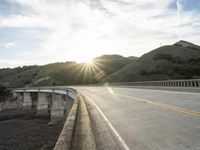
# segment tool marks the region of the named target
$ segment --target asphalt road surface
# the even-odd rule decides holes
[[[104,87],[73,87],[80,91],[84,95],[95,103],[107,118],[117,132],[123,140],[128,148],[132,150],[200,150],[200,93],[181,92],[169,91],[154,90],[146,89],[124,88],[112,88],[108,86]]]

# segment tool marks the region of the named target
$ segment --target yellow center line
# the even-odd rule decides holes
[[[200,112],[193,111],[179,107],[163,103],[159,102],[146,99],[138,97],[124,95],[122,94],[114,93],[114,94],[119,96],[128,98],[143,102],[147,102],[146,103],[161,107],[173,110],[179,112],[180,112],[191,115],[200,117]]]

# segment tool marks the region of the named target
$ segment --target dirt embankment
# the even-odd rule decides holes
[[[13,110],[5,110],[0,112],[0,149],[5,150],[39,150],[43,148],[44,149],[53,149],[54,146],[62,129],[63,125],[63,122],[59,122],[55,124],[51,125],[47,124],[49,123],[49,117],[48,115],[44,116],[35,116],[34,112],[21,110],[11,109]]]

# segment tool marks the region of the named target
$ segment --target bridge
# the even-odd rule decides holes
[[[51,113],[51,123],[61,119],[66,119],[65,124],[56,144],[54,150],[67,149],[102,149],[113,150],[117,149],[150,150],[160,149],[167,150],[186,149],[199,150],[200,146],[200,92],[200,79],[195,80],[176,80],[122,83],[116,83],[100,85],[86,86],[58,87],[42,87],[14,89],[13,92],[15,97],[19,98],[23,98],[23,103],[24,109],[35,109],[38,115],[41,115],[45,113]],[[34,93],[37,95],[34,100]]]
[[[58,88],[48,88],[42,87],[44,88],[33,88],[21,89],[17,89],[13,90],[14,96],[16,99],[23,98],[23,105],[24,109],[35,109],[36,112],[37,110],[37,115],[51,114],[51,122],[53,122],[57,120],[63,119],[69,112],[75,99],[76,99],[76,91],[72,89],[68,88],[67,89],[63,88],[62,89]],[[33,94],[34,92],[36,95],[35,97]]]

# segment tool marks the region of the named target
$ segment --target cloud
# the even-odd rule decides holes
[[[47,63],[51,61],[55,61],[76,60],[85,55],[85,57],[94,57],[98,55],[116,53],[121,54],[126,56],[131,55],[139,56],[159,46],[161,44],[171,44],[181,38],[191,40],[191,42],[197,42],[199,37],[197,33],[200,28],[199,24],[200,20],[200,16],[198,12],[192,10],[190,11],[184,11],[185,0],[146,0],[144,1],[138,0],[61,0],[57,1],[53,0],[9,0],[11,4],[18,4],[24,13],[14,14],[0,15],[0,28],[8,27],[13,28],[33,29],[42,28],[47,29],[48,32],[42,33],[38,36],[42,39],[34,53],[36,54],[29,56],[29,60],[34,62],[39,58],[44,61],[40,63]],[[177,10],[169,7],[174,2],[176,2]]]
[[[186,1],[187,0],[178,0],[176,1],[177,9],[178,13],[181,13],[183,11],[184,5]]]
[[[3,47],[8,49],[15,48],[16,47],[16,43],[14,42],[9,42],[7,43],[0,43],[0,47]]]
[[[12,48],[16,47],[16,44],[12,42],[10,42],[6,44],[5,47],[8,48]]]
[[[178,0],[176,1],[177,11],[177,35],[179,38],[180,39],[185,39],[190,40],[194,42],[198,42],[197,37],[198,34],[199,36],[200,25],[199,27],[200,18],[199,18],[200,16],[199,11],[198,11],[194,9],[189,10],[191,11],[187,11],[185,10],[187,6],[190,1],[186,0]]]

